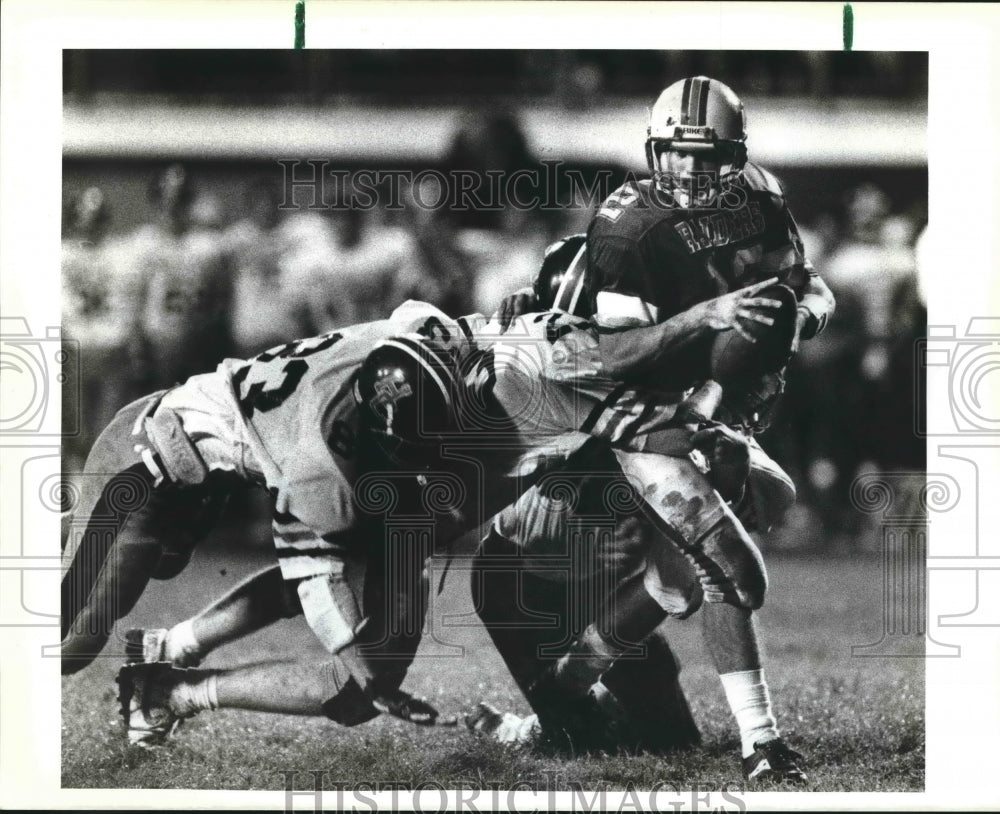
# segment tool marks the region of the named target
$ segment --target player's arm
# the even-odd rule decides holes
[[[752,321],[771,326],[775,320],[767,313],[781,307],[780,301],[756,295],[775,282],[775,277],[744,289],[697,304],[685,311],[655,325],[618,330],[599,326],[600,340],[600,354],[603,375],[613,379],[627,379],[635,375],[666,368],[695,342],[713,333],[735,330],[750,342],[756,342],[741,321]]]
[[[365,623],[356,598],[345,577],[345,563],[339,552],[349,543],[350,530],[335,536],[317,534],[286,513],[276,512],[274,524],[275,542],[284,579],[294,582],[306,621],[326,650],[340,658],[373,706],[379,711],[419,725],[432,725],[438,722],[438,711],[426,702],[396,687],[380,688],[375,678],[376,670],[362,654],[356,641]]]
[[[336,535],[321,535],[287,511],[282,511],[279,507],[275,509],[272,527],[275,546],[283,578],[296,584],[304,615],[311,629],[328,652],[336,654],[353,642],[362,624],[362,616],[356,600],[345,579],[345,561],[342,554],[351,544],[349,531]]]
[[[496,341],[480,362],[486,369],[480,377],[468,377],[467,381],[478,381],[474,386],[487,388],[513,422],[522,439],[544,441],[568,432],[580,432],[607,440],[613,444],[638,450],[645,449],[651,433],[670,426],[676,409],[676,399],[670,395],[628,386],[605,373],[600,346],[602,340],[592,322],[560,313],[525,315],[518,319],[501,341]],[[676,446],[671,446],[668,454],[676,454]]]
[[[778,194],[773,196],[772,201],[779,210],[778,227],[766,236],[767,241],[777,241],[775,247],[765,253],[763,273],[769,276],[773,273],[780,274],[783,282],[791,287],[799,301],[793,352],[797,350],[800,339],[810,339],[822,332],[835,309],[835,297],[806,256],[803,242],[778,180],[771,178]]]
[[[836,303],[833,293],[819,275],[810,267],[807,272],[807,278],[803,293],[797,309],[797,339],[811,339],[821,332],[834,312]],[[794,347],[797,349],[797,340]]]
[[[570,432],[580,432],[608,441],[616,447],[671,456],[685,456],[698,446],[713,460],[721,460],[720,471],[739,470],[730,480],[717,486],[734,495],[741,493],[743,481],[739,476],[747,457],[746,442],[720,426],[697,434],[673,422],[678,403],[668,395],[642,388],[632,388],[604,376],[599,362],[598,337],[592,326],[561,314],[547,315],[549,337],[558,334],[557,338],[507,344],[497,347],[490,358],[491,376],[481,378],[514,422],[523,439],[544,443],[554,436]]]

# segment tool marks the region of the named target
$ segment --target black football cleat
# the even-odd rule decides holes
[[[750,781],[787,782],[797,784],[808,783],[808,778],[800,766],[804,756],[788,747],[782,738],[756,742],[754,753],[742,760],[742,767],[745,778]]]

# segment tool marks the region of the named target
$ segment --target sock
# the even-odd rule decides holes
[[[757,742],[775,739],[779,736],[776,727],[776,721],[772,713],[768,688],[761,669],[720,674],[720,677],[728,702],[739,726],[742,745],[742,756],[746,757],[753,753]]]
[[[164,644],[164,659],[180,666],[190,666],[198,663],[202,657],[201,646],[194,635],[193,620],[188,619],[179,623],[168,631]]]
[[[180,717],[188,717],[200,711],[207,710],[214,710],[219,708],[217,688],[217,674],[211,673],[199,680],[178,682],[170,691],[169,704],[172,711]]]

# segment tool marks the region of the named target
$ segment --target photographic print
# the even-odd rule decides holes
[[[828,792],[868,792],[887,805],[933,792],[933,695],[987,648],[996,626],[987,481],[994,464],[996,323],[987,298],[958,318],[942,290],[939,164],[929,161],[936,65],[930,46],[851,49],[853,17],[842,14],[844,48],[652,47],[647,36],[614,49],[555,35],[537,46],[484,47],[480,40],[397,44],[402,19],[383,40],[320,46],[288,3],[285,38],[297,47],[71,47],[59,52],[60,211],[34,227],[47,248],[47,310],[3,310],[5,479],[20,510],[4,553],[21,590],[3,627],[36,629],[59,737],[45,745],[54,789],[75,799],[108,800],[253,802],[276,808],[678,808],[743,811],[766,799],[809,809]],[[987,692],[988,663],[969,687]]]
[[[914,432],[913,346],[927,333],[915,249],[927,218],[926,53],[559,51],[72,51],[64,52],[64,337],[79,345],[80,393],[64,388],[64,420],[81,428],[62,453],[75,500],[63,592],[65,785],[231,788],[281,787],[275,755],[349,785],[377,781],[457,787],[475,777],[503,788],[548,772],[587,789],[609,774],[632,786],[792,782],[822,790],[923,788],[923,639],[899,634],[924,618],[884,618],[883,556],[909,580],[923,568],[919,502],[926,466],[922,440]],[[438,415],[456,385],[497,400],[495,428]],[[880,535],[873,507],[887,483],[916,508],[896,540]],[[496,356],[540,355],[539,381],[507,396]],[[542,414],[517,415],[521,399],[561,400],[565,388],[575,414],[550,431]],[[111,715],[115,678],[124,726],[95,732],[82,722]],[[411,620],[372,586],[382,568]],[[374,475],[402,505],[371,507]],[[363,586],[345,583],[345,559],[367,565]],[[899,649],[889,667],[867,658],[866,646]],[[498,459],[497,444],[522,457],[519,475]],[[407,477],[437,506],[412,508]],[[458,727],[423,729],[437,715],[461,717]],[[866,771],[876,725],[884,759]],[[169,772],[155,753],[134,757],[148,743],[168,751]],[[885,719],[857,721],[857,707],[881,708]],[[364,414],[381,397],[390,415]]]

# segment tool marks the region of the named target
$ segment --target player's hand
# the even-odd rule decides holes
[[[500,324],[504,332],[515,318],[536,308],[537,303],[533,288],[527,287],[516,291],[504,298],[494,317]]]
[[[748,287],[707,301],[703,303],[705,323],[715,331],[736,330],[743,338],[752,343],[757,341],[741,324],[741,320],[754,321],[769,326],[774,325],[774,318],[766,313],[766,309],[779,309],[782,305],[779,300],[754,296],[760,291],[776,283],[778,278],[773,277]]]
[[[420,726],[450,726],[457,725],[457,718],[451,716],[441,719],[438,710],[426,701],[411,695],[400,689],[379,691],[375,693],[372,699],[373,706],[381,712]]]
[[[693,446],[698,449],[705,455],[710,467],[709,477],[713,486],[727,502],[738,501],[742,498],[746,482],[750,473],[750,462],[749,445],[745,437],[725,425],[716,425],[696,432],[690,439]]]

